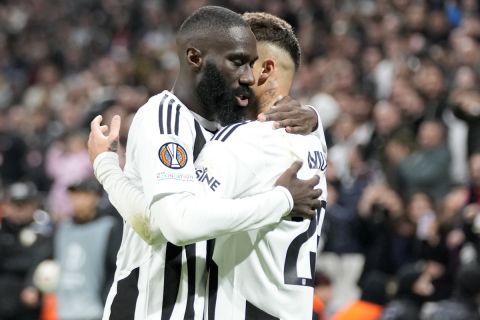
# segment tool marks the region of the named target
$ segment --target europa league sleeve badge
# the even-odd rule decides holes
[[[184,167],[187,163],[188,159],[186,150],[179,144],[171,142],[162,145],[159,150],[158,155],[161,162],[167,167],[173,169],[180,169]]]

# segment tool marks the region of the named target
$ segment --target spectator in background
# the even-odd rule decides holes
[[[405,78],[397,77],[394,82],[393,85],[392,93],[390,98],[393,103],[398,106],[401,113],[402,123],[411,129],[410,130],[416,134],[421,123],[425,117],[425,104],[423,99],[420,95]]]
[[[404,196],[408,196],[417,191],[427,190],[438,201],[447,194],[450,188],[450,178],[449,174],[450,162],[450,156],[449,151],[445,142],[445,129],[441,123],[437,121],[425,121],[420,126],[417,136],[418,149],[400,163],[399,171],[401,186],[399,190],[402,190]]]
[[[470,156],[469,161],[470,176],[469,195],[468,203],[474,203],[480,206],[480,152],[476,152]]]
[[[75,130],[66,134],[62,141],[58,141],[48,149],[46,164],[47,172],[52,179],[53,183],[49,195],[49,205],[52,214],[55,221],[61,221],[71,216],[73,211],[67,191],[67,187],[73,182],[93,176],[93,170],[90,163],[87,149],[86,148],[87,134],[82,130]]]
[[[414,144],[414,137],[412,131],[407,127],[402,124],[401,119],[400,111],[397,106],[390,102],[384,101],[380,101],[374,106],[373,115],[374,129],[369,143],[366,148],[366,157],[376,169],[389,174],[386,176],[387,182],[391,183],[390,170],[388,166],[386,151],[386,147],[391,140],[395,139],[403,142],[409,146]]]
[[[428,314],[422,319],[427,320],[479,320],[480,318],[479,310],[480,288],[480,265],[476,264],[470,264],[462,267],[459,271],[456,277],[454,293],[450,299],[438,302]]]
[[[317,264],[317,269],[321,270],[329,275],[332,281],[332,288],[334,295],[330,302],[329,309],[333,310],[352,302],[359,296],[360,291],[357,284],[364,263],[363,248],[359,240],[359,234],[360,222],[356,212],[355,208],[350,208],[341,203],[339,191],[334,184],[328,184],[329,191],[327,201],[328,205],[322,228],[322,237],[324,240],[323,250],[319,257]]]
[[[386,305],[380,318],[380,320],[420,320],[420,314],[422,306],[426,299],[434,292],[434,288],[430,274],[426,270],[425,266],[416,264],[414,265],[405,265],[398,273],[396,279],[397,287],[394,299]]]
[[[433,62],[426,59],[421,62],[421,66],[417,73],[413,77],[413,82],[416,89],[422,96],[426,104],[425,113],[425,117],[428,119],[441,119],[442,116],[447,106],[446,85],[445,78],[440,68]],[[434,16],[438,16],[436,12]]]
[[[453,92],[450,99],[455,116],[465,122],[468,128],[467,147],[468,155],[472,155],[473,153],[480,152],[480,92],[474,88],[462,89],[464,90],[458,89]]]
[[[101,187],[95,179],[91,178],[71,185],[68,188],[73,210],[73,215],[71,220],[61,223],[56,233],[54,245],[54,257],[60,267],[58,286],[56,290],[59,319],[64,320],[87,319],[91,320],[101,319],[107,294],[113,280],[117,252],[120,245],[122,235],[121,226],[115,218],[108,216],[100,216],[97,212],[97,203],[100,195]]]
[[[358,205],[358,213],[361,221],[360,234],[361,239],[365,247],[365,263],[360,284],[366,275],[374,271],[379,271],[392,276],[397,272],[399,268],[415,259],[413,248],[415,233],[415,225],[410,221],[405,213],[404,205],[399,195],[392,189],[387,186],[378,184],[373,184],[366,188]]]
[[[27,150],[27,146],[23,137],[16,132],[15,129],[10,127],[8,121],[7,112],[3,110],[0,110],[0,174],[1,184],[6,185],[23,179],[25,174],[25,161]]]
[[[40,199],[35,186],[31,183],[13,183],[8,189],[8,199],[4,207],[4,215],[0,221],[0,291],[2,295],[0,302],[0,320],[35,320],[39,318],[41,305],[41,292],[33,285],[33,273],[40,262],[52,255],[52,228],[48,214],[39,208]]]
[[[328,319],[327,315],[327,311],[328,305],[332,297],[333,292],[331,291],[333,290],[331,281],[327,275],[319,271],[316,270],[314,280],[314,288],[313,311],[313,316],[312,320],[324,320]]]
[[[387,293],[386,288],[388,279],[386,275],[375,271],[366,275],[365,280],[361,286],[362,292],[360,299],[343,308],[332,316],[332,320],[351,320],[355,319],[370,320],[377,320],[382,313],[385,304],[387,300]]]
[[[430,227],[426,239],[421,240],[419,253],[417,259],[425,262],[428,270],[432,278],[432,282],[435,288],[434,293],[429,300],[436,301],[448,298],[452,293],[454,277],[458,269],[460,262],[460,250],[465,240],[465,236],[462,230],[461,214],[465,201],[465,193],[463,188],[458,188],[449,192],[439,204],[439,209],[437,212],[437,217],[433,223],[430,223]]]
[[[438,214],[435,209],[435,203],[433,198],[428,194],[424,192],[416,192],[410,196],[409,200],[407,203],[407,216],[410,221],[415,225],[415,229],[416,241],[419,242],[426,241],[431,234],[432,230],[435,226],[437,222],[437,218]],[[418,248],[415,248],[416,249],[414,253],[418,255]]]

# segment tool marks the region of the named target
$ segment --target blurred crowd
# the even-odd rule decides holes
[[[476,265],[480,258],[480,2],[475,0],[253,0],[249,1],[163,0],[0,0],[0,182],[3,204],[0,213],[0,292],[12,292],[12,299],[0,302],[0,319],[22,319],[18,310],[40,311],[41,300],[32,282],[34,268],[44,259],[60,259],[69,246],[54,246],[54,243],[68,243],[67,237],[76,233],[69,229],[86,222],[78,217],[78,211],[96,211],[89,219],[117,235],[113,212],[104,196],[96,194],[95,205],[80,210],[73,194],[94,192],[89,181],[93,174],[86,148],[89,121],[99,113],[108,121],[115,114],[122,115],[121,144],[125,146],[129,124],[136,110],[151,96],[172,86],[178,67],[175,48],[175,32],[184,18],[204,4],[222,5],[238,12],[265,11],[286,19],[294,28],[302,46],[302,61],[291,96],[317,108],[321,115],[329,147],[328,186],[329,197],[317,267],[321,286],[331,288],[323,291],[319,319],[343,319],[339,313],[359,302],[375,304],[372,318],[392,319],[402,308],[414,313],[404,319],[443,319],[433,315],[446,303],[458,303],[468,311],[466,320],[477,314],[480,282]],[[102,253],[107,261],[113,249],[105,246]],[[73,254],[79,255],[78,243],[73,241]],[[72,289],[79,285],[79,279],[67,283]],[[99,253],[84,252],[83,258]]]

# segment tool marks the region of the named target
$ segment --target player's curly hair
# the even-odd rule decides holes
[[[260,12],[248,12],[241,15],[249,25],[258,41],[270,42],[287,51],[291,57],[297,69],[300,65],[301,53],[300,45],[291,25],[284,20],[268,13]]]

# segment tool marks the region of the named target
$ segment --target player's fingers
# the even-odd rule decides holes
[[[312,192],[311,196],[313,199],[317,199],[322,195],[323,191],[324,190],[318,189],[314,189]]]
[[[296,176],[298,172],[302,166],[303,162],[299,160],[298,160],[294,162],[293,163],[287,170],[292,176]]]
[[[286,112],[282,111],[278,110],[280,111],[274,111],[266,112],[262,115],[265,117],[266,121],[281,121],[289,118],[290,114],[290,112]]]
[[[309,186],[313,188],[314,187],[320,182],[320,177],[318,175],[314,175],[314,176],[307,180],[306,181],[308,185]]]
[[[108,130],[108,126],[106,125],[102,125],[100,126],[100,130],[104,135]]]
[[[287,118],[287,119],[280,120],[275,122],[275,123],[278,127],[279,128],[285,128],[289,126],[293,126],[299,123],[295,123],[298,122],[291,118]]]
[[[90,125],[91,131],[94,134],[99,135],[103,135],[100,129],[100,124],[103,118],[101,115],[98,115],[92,120]]]
[[[301,208],[302,216],[308,219],[310,219],[314,217],[316,213],[317,212],[313,209],[305,206]]]
[[[312,203],[311,207],[313,210],[320,209],[321,205],[321,201],[317,199],[317,200],[312,201]]]
[[[267,116],[263,113],[259,113],[261,114],[258,114],[257,119],[258,121],[263,122],[268,121],[268,120]]]
[[[288,126],[285,128],[286,132],[293,134],[302,134],[306,132],[309,128],[306,126]]]
[[[282,103],[273,107],[268,111],[265,112],[267,113],[286,112],[296,114],[298,114],[298,108],[294,105],[291,103]]]
[[[108,138],[110,142],[115,140],[119,137],[119,133],[121,124],[121,117],[118,115],[114,115],[111,121],[110,128],[110,130]]]

